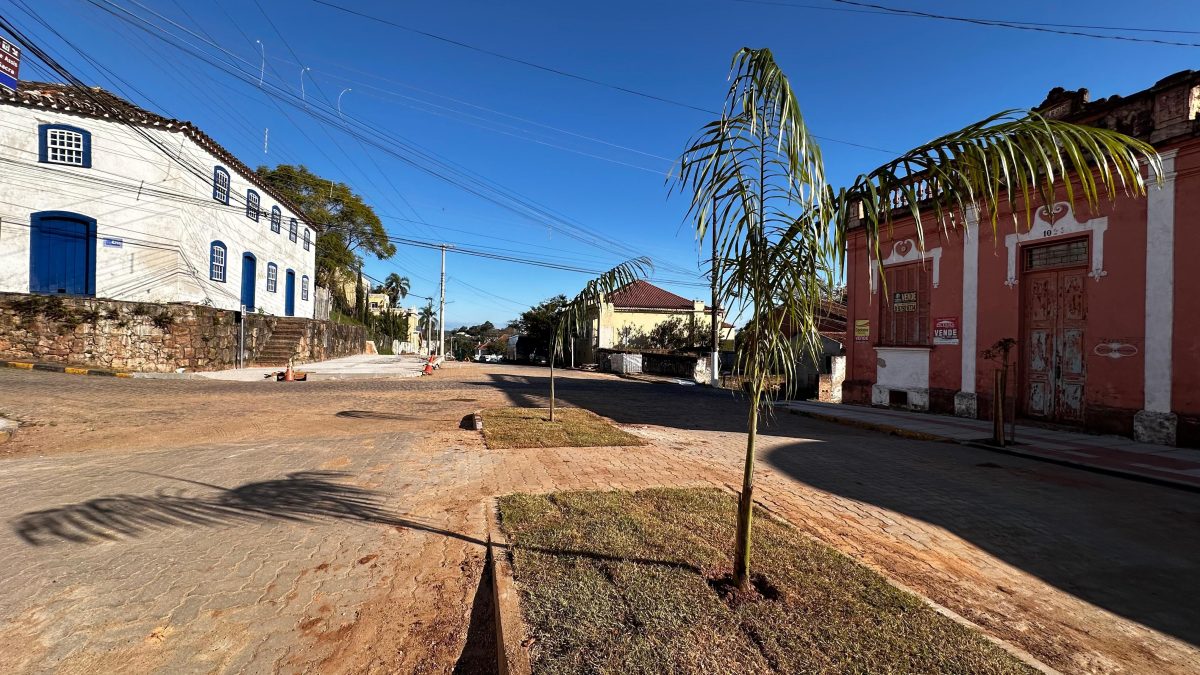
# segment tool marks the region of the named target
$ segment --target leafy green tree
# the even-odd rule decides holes
[[[556,295],[523,312],[516,320],[510,323],[510,327],[521,333],[534,345],[533,349],[538,352],[548,354],[562,312],[569,302],[565,295]]]
[[[891,226],[897,197],[917,223],[919,246],[924,246],[923,228],[955,228],[977,213],[996,230],[1001,209],[1023,210],[1030,220],[1038,197],[1047,204],[1061,186],[1071,202],[1077,190],[1095,208],[1102,192],[1114,197],[1119,188],[1141,195],[1146,190],[1138,161],[1144,160],[1159,173],[1159,159],[1151,146],[1121,134],[1045,118],[1033,112],[1005,112],[926,143],[859,177],[849,187],[835,190],[828,184],[820,150],[805,124],[791,85],[768,49],[741,49],[734,55],[726,100],[720,117],[702,127],[682,156],[676,186],[689,195],[698,238],[704,238],[711,228],[718,252],[716,280],[723,307],[743,303],[751,317],[739,355],[739,370],[746,379],[750,400],[742,490],[739,499],[734,575],[739,588],[750,591],[750,563],[756,434],[770,376],[782,372],[788,380],[801,353],[815,358],[821,344],[817,326],[822,297],[828,297],[845,253],[846,230],[852,221],[863,227],[877,262],[880,236]],[[1077,175],[1080,184],[1062,178]]]
[[[341,284],[358,273],[361,258],[368,254],[382,260],[393,256],[396,250],[376,213],[362,198],[343,183],[337,183],[312,173],[305,167],[282,164],[272,168],[261,166],[256,169],[258,176],[295,205],[306,218],[317,226],[315,279],[317,284],[338,292]]]

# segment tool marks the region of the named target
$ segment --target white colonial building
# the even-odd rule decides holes
[[[67,85],[26,82],[17,93],[0,92],[0,292],[77,295],[137,302],[188,302],[235,310],[243,307],[270,315],[313,317],[316,232],[313,225],[234,156],[190,123],[163,118],[100,89],[81,90]]]

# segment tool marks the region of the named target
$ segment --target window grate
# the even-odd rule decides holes
[[[48,162],[53,163],[80,166],[85,165],[85,151],[83,134],[75,131],[60,129],[48,129],[46,137],[46,156]]]
[[[1057,244],[1033,247],[1025,249],[1024,266],[1025,271],[1030,271],[1082,264],[1086,263],[1088,258],[1088,243],[1085,238]]]

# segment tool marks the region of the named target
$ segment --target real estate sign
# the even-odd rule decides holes
[[[0,36],[0,86],[15,92],[18,86],[21,49]]]
[[[860,341],[864,342],[869,340],[870,332],[870,319],[855,319],[855,341]]]
[[[893,294],[893,312],[915,312],[917,309],[917,304],[918,296],[916,291],[909,291],[905,292],[897,292]]]
[[[933,343],[943,345],[955,345],[959,344],[959,334],[958,317],[944,317],[935,319],[933,333]]]

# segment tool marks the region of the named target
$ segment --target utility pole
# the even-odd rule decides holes
[[[715,388],[719,386],[720,370],[720,336],[719,299],[718,282],[720,278],[720,272],[718,258],[718,252],[717,229],[714,222],[711,228],[712,248],[711,273],[712,297],[711,344],[710,379],[710,385]],[[716,199],[713,199],[713,217],[715,220]]]
[[[445,259],[446,251],[449,246],[446,244],[440,244],[441,256],[440,293],[440,302],[438,322],[439,332],[438,352],[440,356],[445,357],[445,325],[444,321],[445,301]]]

